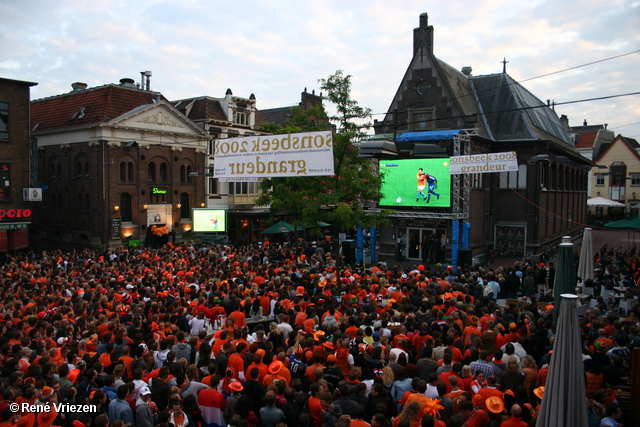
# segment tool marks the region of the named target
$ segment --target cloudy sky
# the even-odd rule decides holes
[[[508,58],[507,72],[542,100],[550,99],[560,103],[640,91],[640,0],[537,0],[431,1],[403,0],[396,2],[375,0],[315,1],[263,0],[259,1],[161,0],[130,1],[110,0],[75,1],[71,0],[0,0],[1,76],[40,83],[32,89],[32,100],[70,91],[72,82],[81,81],[93,86],[117,82],[125,76],[140,81],[140,71],[152,70],[151,87],[172,100],[202,95],[222,97],[228,87],[239,97],[254,93],[261,109],[298,104],[303,88],[319,90],[318,79],[325,78],[339,69],[353,76],[352,96],[363,106],[370,108],[378,120],[389,106],[412,56],[413,29],[418,26],[420,13],[427,12],[435,29],[434,53],[455,68],[472,65],[474,75],[502,72],[501,59]],[[611,131],[640,139],[640,95],[562,105],[555,111],[569,116],[570,125],[607,123]],[[605,61],[544,77],[535,77],[601,60]]]

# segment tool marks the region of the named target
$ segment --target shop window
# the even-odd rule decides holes
[[[9,116],[9,104],[6,102],[0,102],[0,140],[4,141],[9,140],[9,130],[8,126]]]
[[[10,163],[0,163],[0,200],[10,200],[11,196],[11,191],[10,183],[11,185],[10,167]]]

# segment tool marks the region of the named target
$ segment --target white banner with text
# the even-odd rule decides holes
[[[302,133],[260,136],[253,135],[234,138],[221,139],[215,140],[215,153],[214,178],[225,178],[230,181],[240,178],[261,178],[307,176],[329,176],[334,174],[333,148],[332,133],[328,131]]]
[[[450,158],[450,167],[449,171],[451,175],[458,174],[468,174],[498,172],[507,172],[518,171],[518,165],[516,152],[503,152],[499,153],[489,153],[469,155],[459,156],[454,156]]]

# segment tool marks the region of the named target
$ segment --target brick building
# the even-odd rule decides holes
[[[27,189],[35,187],[36,170],[34,166],[35,154],[33,142],[30,138],[29,115],[30,87],[36,85],[36,83],[0,78],[0,256],[7,251],[20,249],[28,247],[28,228],[31,222],[32,211],[37,203],[39,190],[35,190],[35,196]],[[34,201],[22,200],[29,199]]]
[[[206,205],[204,177],[189,175],[204,168],[209,137],[204,131],[176,109],[159,93],[136,87],[132,79],[122,79],[120,83],[88,88],[84,83],[74,83],[70,93],[31,101],[31,126],[38,145],[38,183],[43,189],[43,205],[34,212],[31,234],[37,237],[38,246],[48,248],[91,247],[102,248],[128,244],[160,244],[165,237],[156,238],[151,232],[152,226],[165,227],[180,238],[192,230],[191,210]]]
[[[455,175],[451,177],[451,201],[452,209],[421,206],[410,209],[399,209],[392,215],[394,226],[380,231],[381,254],[397,254],[416,260],[423,258],[425,244],[434,234],[446,244],[447,258],[456,261],[460,250],[464,251],[465,263],[485,254],[487,245],[492,245],[499,253],[502,246],[515,249],[515,256],[536,259],[560,242],[563,235],[579,236],[586,220],[587,178],[591,161],[581,156],[552,107],[543,102],[507,74],[506,69],[501,73],[473,76],[471,67],[462,67],[460,71],[436,57],[434,53],[434,27],[428,24],[428,15],[420,14],[419,27],[414,29],[413,56],[384,119],[375,123],[376,139],[362,146],[372,155],[385,159],[384,149],[392,155],[385,158],[409,158],[448,157],[456,155],[517,152],[517,171]],[[452,133],[449,137],[429,140],[436,132]]]

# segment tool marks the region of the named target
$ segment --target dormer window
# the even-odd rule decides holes
[[[234,121],[236,124],[243,125],[247,125],[247,119],[246,108],[242,107],[239,107],[234,110]]]

